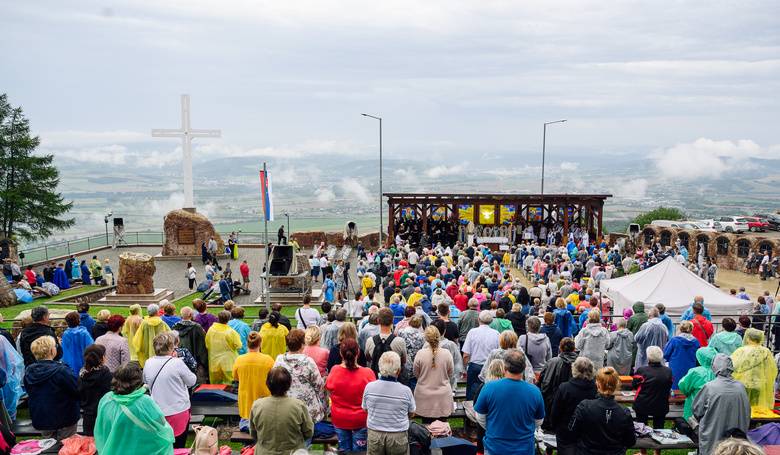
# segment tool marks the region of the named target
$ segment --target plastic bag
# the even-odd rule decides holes
[[[94,455],[96,452],[95,442],[93,437],[74,435],[61,441],[62,447],[59,452],[59,455]]]

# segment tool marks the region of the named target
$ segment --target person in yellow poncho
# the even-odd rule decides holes
[[[233,366],[234,379],[238,382],[238,403],[239,415],[242,420],[249,419],[251,409],[253,404],[257,399],[269,396],[270,392],[267,386],[266,381],[269,371],[274,367],[274,361],[270,356],[260,353],[261,338],[259,332],[249,332],[247,339],[248,352],[238,357]]]
[[[375,285],[375,281],[370,273],[365,273],[361,280],[362,290],[362,296],[367,296],[369,291],[373,290]]]
[[[774,404],[774,384],[778,370],[770,350],[763,346],[764,342],[764,332],[751,328],[746,330],[743,339],[743,346],[735,350],[731,355],[734,367],[733,377],[744,385],[748,393],[752,412],[772,411]]]
[[[421,291],[420,287],[416,287],[413,292],[409,297],[407,300],[407,306],[415,306],[418,302],[422,300],[424,296]]]
[[[275,360],[278,355],[285,353],[287,348],[286,343],[286,337],[289,331],[285,326],[279,323],[279,312],[272,312],[269,316],[268,321],[261,327],[260,334],[262,340],[261,349],[261,353],[268,355]]]
[[[144,318],[141,315],[141,306],[138,304],[134,304],[129,307],[129,315],[125,320],[124,324],[121,330],[122,336],[127,340],[130,345],[132,345],[135,334]],[[130,361],[138,361],[137,355],[134,349],[130,349]]]
[[[241,338],[238,333],[227,324],[231,318],[231,312],[224,310],[218,314],[218,321],[211,326],[206,334],[205,343],[208,351],[209,373],[209,380],[211,384],[231,384],[233,380],[233,366],[235,361],[238,356],[238,351],[242,346]]]
[[[148,317],[143,319],[135,333],[132,339],[131,360],[137,360],[142,368],[147,359],[155,355],[153,340],[158,334],[169,331],[169,327],[158,315],[160,307],[156,304],[150,304],[147,308]]]

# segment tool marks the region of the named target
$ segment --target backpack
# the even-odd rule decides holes
[[[196,435],[195,436],[192,448],[192,455],[218,455],[219,443],[217,430],[215,428],[208,426],[197,425],[192,427]]]
[[[382,340],[381,336],[378,334],[373,337],[374,348],[371,355],[371,368],[378,377],[379,375],[379,360],[383,353],[391,350],[391,344],[395,338],[395,334],[391,334],[384,340]]]

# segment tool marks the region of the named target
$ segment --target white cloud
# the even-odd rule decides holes
[[[146,214],[161,217],[173,210],[182,208],[184,203],[184,196],[182,192],[175,192],[165,199],[155,199],[142,201],[142,206],[129,209],[144,210]],[[213,216],[217,211],[217,206],[214,202],[202,203],[198,203],[196,196],[196,204],[198,212],[206,216]]]
[[[94,146],[101,146],[107,144],[124,144],[148,142],[152,139],[150,133],[145,133],[134,131],[121,130],[109,131],[85,131],[67,130],[65,131],[56,131],[42,132],[40,135],[42,147],[61,148],[74,148]]]
[[[348,177],[342,179],[338,184],[339,188],[347,199],[352,199],[364,204],[370,203],[373,199],[370,195],[366,187],[358,180],[352,177]]]
[[[294,159],[318,155],[358,156],[362,151],[352,140],[323,139],[310,139],[297,144],[259,147],[246,147],[238,145],[215,142],[196,146],[196,152],[227,157],[260,157]]]
[[[579,163],[571,162],[562,162],[560,165],[560,169],[563,171],[568,172],[575,171],[579,168]]]
[[[154,150],[132,151],[127,146],[118,144],[111,144],[78,148],[42,148],[43,153],[50,153],[68,162],[86,163],[113,166],[152,167],[160,168],[181,162],[181,148],[177,147],[174,151],[162,152]]]
[[[762,147],[751,140],[744,140],[732,141],[724,140],[718,141],[706,138],[699,138],[693,142],[677,144],[667,149],[655,152],[653,158],[657,168],[665,177],[683,180],[694,180],[702,178],[719,179],[727,172],[740,171],[756,167],[750,160],[755,159],[767,159],[776,160],[780,159],[780,145]]]
[[[335,193],[330,189],[325,187],[321,187],[315,192],[316,196],[316,200],[319,202],[324,203],[335,201],[336,197]]]
[[[647,198],[647,192],[649,185],[649,180],[642,178],[637,179],[629,179],[621,180],[615,183],[610,190],[610,193],[617,198],[636,200]]]
[[[511,168],[499,168],[491,169],[484,171],[484,173],[495,176],[500,177],[533,176],[535,175],[539,176],[541,172],[541,166],[534,166],[524,165],[523,167]]]
[[[464,173],[465,169],[465,165],[455,165],[451,166],[443,165],[439,165],[428,169],[425,171],[425,175],[429,178],[433,179],[437,179],[442,177],[454,175],[458,175]]]

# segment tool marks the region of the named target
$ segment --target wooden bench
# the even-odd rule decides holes
[[[647,437],[638,437],[634,446],[629,449],[636,450],[676,450],[697,449],[698,445],[694,442],[683,442],[672,444],[661,444],[654,440],[649,436]],[[556,448],[556,445],[550,441],[547,437],[544,438],[548,448]],[[554,434],[550,432],[545,432],[545,436],[554,436]]]
[[[191,414],[196,415],[215,417],[240,418],[237,403],[229,404],[231,403],[193,403],[191,407]]]
[[[230,442],[236,443],[240,443],[244,445],[252,445],[256,442],[253,440],[248,432],[235,431],[231,433]],[[328,450],[329,446],[338,446],[338,438],[334,435],[333,437],[325,439],[312,439],[312,444],[323,444],[324,450]]]
[[[39,437],[42,435],[42,431],[38,430],[33,427],[31,419],[17,419],[14,423],[12,430],[17,437]],[[190,420],[190,431],[192,431],[192,426],[195,425],[202,424],[205,416],[201,415],[192,414]],[[77,424],[77,433],[83,434],[83,426],[81,418]]]

